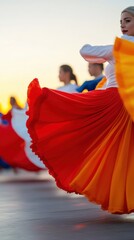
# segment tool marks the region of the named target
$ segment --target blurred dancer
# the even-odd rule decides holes
[[[6,164],[11,166],[14,169],[20,168],[29,171],[37,172],[46,169],[45,166],[40,160],[32,151],[30,147],[30,143],[31,139],[27,131],[26,124],[27,117],[25,113],[26,112],[26,108],[20,110],[18,107],[13,107],[11,110],[11,117],[10,122],[8,121],[5,125],[5,120],[2,119],[0,126],[0,135],[2,136],[0,140],[0,158],[1,156],[2,160],[0,163],[3,167],[3,159]]]
[[[64,85],[61,87],[60,87],[56,89],[64,92],[68,92],[73,93],[71,92],[76,92],[76,88],[78,87],[78,83],[76,75],[73,73],[73,69],[68,65],[61,65],[59,71],[59,77],[60,83],[61,81]],[[72,83],[72,79],[74,82],[76,83]]]
[[[11,106],[8,112],[2,116],[3,121],[4,120],[7,120],[9,123],[11,121],[12,115],[12,109],[22,109],[18,103],[15,97],[13,96],[11,96],[9,100],[10,106]]]
[[[95,89],[97,85],[102,79],[103,78],[104,78],[103,72],[104,68],[103,63],[88,63],[88,71],[90,75],[94,77],[94,79],[85,81],[81,86],[76,89],[79,92],[84,92],[82,91],[86,90],[90,91]]]

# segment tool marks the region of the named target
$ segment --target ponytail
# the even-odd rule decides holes
[[[72,73],[70,77],[70,80],[74,80],[76,84],[77,86],[78,84],[78,83],[76,75],[73,73]]]

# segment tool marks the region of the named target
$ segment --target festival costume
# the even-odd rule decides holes
[[[103,79],[102,77],[102,79],[96,86],[95,90],[100,89],[105,89],[106,87],[107,80],[105,76]]]
[[[41,88],[39,84],[38,79],[34,79],[30,84],[28,88],[28,102],[29,108],[27,113],[29,117],[27,121],[28,131],[32,139],[32,143],[31,148],[40,158],[48,168],[50,173],[55,179],[59,187],[69,192],[73,192],[84,195],[92,202],[99,204],[104,210],[108,210],[109,212],[122,214],[134,211],[134,193],[133,189],[134,177],[134,124],[130,115],[124,106],[124,98],[120,97],[117,86],[122,82],[122,72],[118,73],[118,65],[116,70],[118,85],[115,79],[115,74],[114,69],[115,65],[113,55],[113,46],[96,46],[86,45],[80,51],[82,56],[88,61],[101,63],[107,61],[109,62],[105,72],[107,80],[107,86],[105,90],[97,90],[81,94],[74,93],[74,94],[65,93],[46,88]],[[127,42],[125,59],[122,48],[118,51],[114,49],[115,58],[121,55],[122,60],[126,65],[125,74],[128,66],[126,57],[131,55],[129,64],[133,64],[134,58],[129,47],[134,49],[134,43],[131,43],[127,40],[121,39],[119,45]],[[134,78],[133,66],[131,65],[131,74]],[[131,98],[133,102],[134,96],[132,91]],[[123,79],[124,83],[130,79]],[[115,46],[118,46],[117,40]]]
[[[105,76],[101,75],[97,77],[92,80],[88,80],[86,81],[80,86],[76,89],[78,92],[83,92],[85,90],[91,91],[95,89],[100,82],[104,77]]]
[[[35,154],[31,151],[30,146],[30,138],[26,128],[26,121],[27,117],[25,113],[25,109],[22,110],[14,109],[12,111],[12,117],[10,123],[5,125],[4,124],[0,124],[0,133],[1,137],[0,146],[0,157],[2,157],[7,164],[14,168],[20,168],[29,171],[33,171],[37,172],[46,169],[44,165]]]

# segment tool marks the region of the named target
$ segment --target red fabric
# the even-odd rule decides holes
[[[34,79],[29,86],[28,91],[28,101],[29,109],[27,113],[29,117],[27,123],[28,130],[32,139],[32,149],[43,161],[48,168],[50,172],[54,177],[59,187],[69,192],[74,192],[85,195],[89,200],[98,204],[104,209],[114,213],[129,213],[134,211],[134,193],[133,189],[134,175],[134,124],[129,115],[124,107],[117,88],[112,88],[105,90],[97,90],[86,93],[79,94],[71,94],[45,88],[41,89],[37,79]]]
[[[117,89],[99,90],[81,94],[71,94],[45,88],[41,89],[36,78],[30,83],[28,91],[28,99],[29,111],[26,113],[30,116],[27,122],[27,126],[32,139],[32,144],[31,146],[33,150],[44,162],[49,169],[50,172],[56,179],[58,186],[70,192],[76,190],[71,188],[69,184],[80,167],[83,163],[83,160],[88,156],[89,152],[86,152],[88,146],[92,145],[91,152],[94,148],[94,144],[97,145],[103,138],[106,134],[105,129],[109,132],[113,121],[123,107]],[[104,132],[104,136],[102,134],[101,138],[98,138],[99,134]]]
[[[7,120],[10,124],[12,116],[11,110],[6,113],[7,114],[2,115],[2,119],[5,120]]]
[[[21,168],[25,170],[32,171],[37,171],[41,170],[41,169],[33,164],[27,157],[24,150],[25,144],[24,140],[18,136],[14,130],[13,129],[11,125],[0,125],[0,137],[1,135],[0,144],[0,158],[1,156],[3,160],[11,166],[15,168]]]

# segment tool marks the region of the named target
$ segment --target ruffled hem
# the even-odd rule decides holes
[[[31,137],[32,141],[31,146],[30,146],[32,150],[36,155],[40,157],[40,160],[44,162],[46,167],[47,168],[49,173],[55,180],[57,186],[62,189],[68,192],[69,193],[74,192],[65,187],[62,183],[58,178],[58,176],[55,171],[53,167],[50,165],[48,160],[43,156],[45,155],[41,155],[37,148],[36,143],[36,142],[38,138],[36,132],[37,131],[33,131],[33,125],[36,124],[37,119],[38,121],[39,111],[40,107],[42,103],[42,99],[44,101],[47,97],[47,88],[45,88],[41,89],[37,78],[36,78],[29,84],[28,91],[28,100],[27,100],[29,108],[28,109],[26,113],[28,116],[29,117],[27,121],[26,125],[28,129],[28,132]]]
[[[29,117],[27,121],[27,128],[32,140],[31,148],[40,158],[44,162],[50,173],[54,178],[58,187],[68,192],[74,192],[77,194],[84,195],[92,202],[101,205],[102,209],[107,210],[112,213],[120,214],[133,212],[133,206],[130,199],[134,197],[131,189],[132,187],[133,177],[131,169],[134,169],[133,162],[134,151],[133,149],[134,137],[133,139],[134,128],[133,124],[123,105],[118,93],[117,89],[99,90],[84,94],[73,94],[63,93],[58,91],[45,88],[41,89],[39,85],[38,79],[34,79],[28,89],[28,100],[29,110],[26,112]]]

